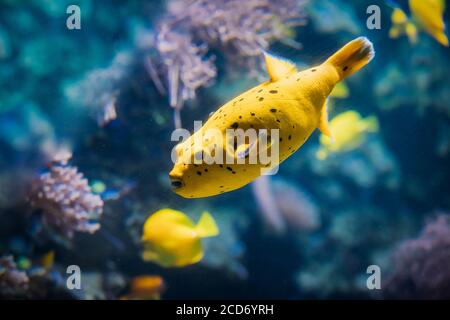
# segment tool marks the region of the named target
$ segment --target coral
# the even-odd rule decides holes
[[[99,125],[102,126],[117,118],[116,110],[117,98],[125,82],[128,78],[131,69],[134,63],[134,57],[132,53],[126,51],[122,51],[116,54],[112,62],[108,67],[95,69],[89,72],[79,81],[66,87],[65,92],[66,96],[72,104],[79,104],[88,108],[94,111]]]
[[[194,98],[196,90],[209,84],[216,76],[216,70],[212,59],[204,59],[203,55],[206,51],[206,46],[196,46],[192,41],[189,35],[186,35],[170,30],[169,25],[163,24],[157,34],[155,44],[160,56],[160,58],[164,66],[167,77],[167,83],[169,95],[169,104],[178,111],[182,106],[184,101]],[[177,127],[181,126],[180,119],[176,118],[175,122]],[[153,78],[154,82],[158,83],[154,76]]]
[[[26,293],[29,283],[29,279],[25,272],[18,270],[15,262],[12,256],[5,256],[0,258],[0,297],[6,298],[10,298],[23,297]]]
[[[103,210],[103,200],[97,195],[93,194],[86,178],[80,173],[76,167],[68,165],[68,161],[72,155],[66,154],[59,158],[55,157],[48,170],[40,175],[33,183],[30,197],[30,201],[32,206],[43,210],[43,218],[44,224],[58,229],[61,233],[69,238],[73,238],[74,232],[84,232],[93,233],[99,229],[100,225],[97,221],[101,215]]]
[[[270,229],[278,233],[282,233],[286,231],[288,227],[293,230],[300,231],[313,231],[320,227],[320,214],[319,209],[311,196],[297,185],[282,179],[271,179],[267,176],[262,176],[252,184],[252,189],[261,214],[265,222]]]
[[[156,59],[147,58],[147,64],[156,87],[160,89],[162,81],[157,77],[158,73],[162,75],[168,88],[170,105],[178,109],[182,107],[184,102],[195,97],[195,91],[199,88],[209,85],[216,76],[217,72],[212,58],[205,58],[206,53],[212,48],[218,49],[234,65],[245,65],[249,70],[260,69],[261,49],[267,49],[274,40],[284,40],[289,44],[298,47],[297,43],[288,37],[293,34],[291,28],[305,23],[304,11],[300,9],[304,5],[304,0],[283,0],[276,3],[269,0],[252,0],[243,2],[238,0],[223,1],[217,0],[176,0],[169,4],[168,14],[158,24],[154,43],[157,53]],[[156,66],[163,65],[162,70]]]
[[[450,274],[449,270],[450,258],[450,216],[447,214],[440,214],[433,220],[428,221],[421,233],[417,238],[404,241],[393,252],[391,263],[391,273],[383,286],[383,293],[386,298],[430,299],[450,299]]]
[[[298,185],[288,181],[280,179],[275,179],[273,182],[273,191],[277,205],[287,223],[292,229],[300,231],[313,231],[318,229],[321,225],[320,210],[313,197],[306,191],[301,188]]]

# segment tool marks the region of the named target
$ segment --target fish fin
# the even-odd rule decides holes
[[[405,31],[410,43],[413,44],[417,44],[417,37],[418,33],[417,28],[415,24],[409,21],[405,27]]]
[[[365,130],[369,132],[378,132],[379,128],[379,124],[378,120],[376,116],[370,116],[366,118],[364,122],[365,122]]]
[[[449,41],[445,33],[444,32],[440,32],[434,35],[434,36],[437,41],[444,46],[449,47]]]
[[[341,81],[351,75],[363,67],[371,61],[375,55],[373,45],[369,39],[365,37],[360,37],[348,43],[326,60],[325,64],[330,64],[335,67]]]
[[[295,64],[287,60],[276,56],[265,51],[263,51],[264,56],[267,70],[271,82],[274,82],[284,77],[297,72],[297,68],[296,68]]]
[[[337,83],[330,94],[330,97],[343,99],[348,97],[349,95],[349,91],[348,87],[345,82],[342,81]]]
[[[154,252],[150,250],[147,249],[143,251],[142,255],[142,259],[145,261],[158,261],[158,255]]]
[[[248,157],[249,156],[251,151],[257,143],[257,139],[251,143],[248,143],[242,144],[236,148],[236,158],[240,159],[244,159]]]
[[[205,211],[206,212],[203,212],[195,228],[197,233],[199,237],[203,238],[204,237],[210,237],[215,236],[219,234],[219,230],[216,223],[214,219],[209,212]]]
[[[320,117],[319,121],[318,128],[322,133],[323,134],[327,136],[331,139],[332,139],[332,135],[329,129],[328,114],[327,100],[325,102],[321,109],[320,113]]]

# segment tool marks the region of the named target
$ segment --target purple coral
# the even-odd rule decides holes
[[[0,257],[0,297],[5,298],[23,297],[28,288],[29,284],[29,279],[25,272],[18,270],[15,262],[12,256],[7,256],[3,257]]]
[[[80,173],[76,167],[68,165],[69,155],[65,157],[55,158],[48,170],[40,175],[33,185],[30,199],[32,206],[43,210],[43,220],[45,225],[51,226],[57,229],[69,238],[73,238],[74,232],[82,232],[93,233],[100,228],[98,220],[102,213],[103,209],[103,202],[100,196],[93,194],[86,178]]]
[[[168,88],[170,105],[175,108],[175,123],[179,126],[179,111],[187,100],[193,99],[198,88],[209,85],[216,76],[216,69],[212,58],[205,57],[210,48],[218,49],[235,65],[245,65],[249,70],[254,72],[260,69],[261,49],[267,49],[272,41],[279,40],[284,41],[291,45],[298,47],[297,43],[288,37],[291,27],[305,24],[304,10],[299,9],[304,5],[305,0],[281,0],[276,2],[269,0],[250,0],[246,1],[236,0],[175,0],[170,2],[168,13],[159,23],[153,45],[157,53],[157,58],[153,61],[147,57],[146,65],[152,79],[159,91],[163,92],[162,83],[165,82]],[[160,74],[165,81],[161,81]]]
[[[418,238],[405,241],[395,250],[392,259],[393,271],[384,285],[384,293],[386,297],[391,298],[434,299],[450,299],[450,217],[449,215],[441,214],[435,219],[428,222]]]
[[[175,108],[175,121],[176,127],[181,127],[180,119],[178,113],[184,101],[195,98],[195,93],[198,88],[206,86],[216,77],[216,70],[212,59],[204,59],[203,56],[207,50],[205,46],[196,46],[192,41],[189,35],[184,35],[174,31],[171,31],[168,25],[163,24],[160,29],[156,38],[156,47],[160,55],[163,64],[166,71],[169,95],[169,102],[171,107]],[[155,84],[159,81],[153,77]]]
[[[305,24],[305,18],[304,11],[299,9],[306,1],[292,0],[281,0],[277,1],[265,0],[230,0],[226,1],[218,0],[180,0],[173,3],[169,11],[186,28],[209,45],[225,49],[224,53],[235,59],[239,59],[260,56],[262,49],[267,49],[272,41],[287,38],[289,28]]]

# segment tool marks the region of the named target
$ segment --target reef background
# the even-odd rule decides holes
[[[266,48],[303,66],[319,63],[346,42],[363,34],[373,41],[377,55],[368,67],[348,80],[350,95],[347,99],[334,99],[331,115],[354,108],[364,116],[377,115],[381,131],[370,136],[361,148],[320,162],[314,156],[319,143],[318,132],[314,133],[301,149],[281,165],[269,196],[288,207],[281,213],[290,214],[289,227],[277,232],[268,220],[252,186],[211,198],[195,200],[184,199],[171,192],[167,174],[172,165],[170,135],[177,122],[192,131],[194,120],[205,120],[209,113],[265,76],[259,69],[258,56],[242,43],[218,43],[197,33],[200,27],[190,20],[192,39],[187,40],[187,25],[174,29],[163,29],[166,22],[170,27],[173,18],[166,15],[172,1],[112,1],[2,0],[0,4],[0,292],[1,298],[78,299],[116,299],[127,293],[130,279],[139,274],[161,275],[166,283],[163,299],[229,298],[312,299],[450,298],[450,226],[448,220],[450,205],[450,96],[449,51],[422,32],[417,45],[412,46],[405,37],[395,40],[388,38],[390,8],[382,1],[280,1],[278,5],[298,9],[298,16],[294,19],[277,7],[268,5],[260,14],[261,20],[267,14],[280,17],[282,25],[294,20],[289,28],[273,28]],[[201,263],[182,269],[164,269],[142,260],[139,239],[143,222],[149,214],[164,206],[184,211],[196,218],[204,210],[209,210],[217,220],[222,235],[205,241],[205,257]],[[68,198],[76,191],[78,195],[69,206],[48,207],[37,194],[46,183],[43,174],[57,166],[56,180],[66,181]],[[65,267],[78,264],[83,272],[83,290],[65,290]],[[366,7],[377,3],[382,9],[382,30],[366,30]],[[82,17],[82,30],[68,30],[65,26],[68,4],[80,5]],[[367,266],[378,264],[382,270],[382,290],[366,290]],[[167,76],[174,62],[179,62],[189,79],[181,79],[177,90],[170,86]],[[55,261],[49,270],[43,269],[39,259],[49,251],[55,252]],[[84,217],[73,207],[78,204],[89,207],[97,216]],[[72,157],[54,160],[62,149],[69,149]],[[244,7],[233,6],[236,16],[247,14]],[[166,43],[177,43],[174,50],[167,49]],[[158,78],[165,87],[165,94],[158,87]],[[75,221],[64,219],[70,215],[77,217]]]

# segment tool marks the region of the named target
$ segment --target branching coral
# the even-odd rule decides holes
[[[216,68],[211,57],[206,59],[206,53],[212,48],[219,50],[228,58],[232,64],[245,65],[251,72],[260,69],[260,63],[261,49],[267,49],[272,41],[281,40],[298,47],[297,43],[288,37],[292,34],[291,28],[305,23],[304,11],[299,8],[306,2],[302,0],[282,0],[275,2],[268,0],[251,0],[247,1],[233,0],[224,1],[218,0],[175,0],[170,3],[167,16],[161,20],[158,25],[154,43],[157,53],[155,61],[147,59],[149,72],[157,88],[161,91],[161,83],[165,82],[168,88],[170,105],[178,110],[183,106],[184,102],[195,97],[195,93],[198,88],[209,85],[216,76]],[[161,74],[165,81],[159,79],[158,74]],[[162,70],[157,66],[162,65]]]
[[[83,79],[76,83],[67,87],[65,91],[66,95],[72,103],[81,105],[90,108],[94,111],[99,125],[103,126],[116,118],[116,109],[117,97],[123,84],[126,80],[134,61],[132,53],[126,52],[119,52],[114,58],[112,62],[108,67],[95,69],[87,74]]]
[[[440,299],[450,299],[450,274],[449,270],[450,258],[450,216],[441,214],[434,220],[428,222],[418,238],[405,241],[394,251],[392,258],[392,263],[393,271],[383,287],[385,296],[389,298]]]
[[[97,195],[93,194],[86,178],[80,173],[76,167],[68,165],[69,155],[55,159],[47,171],[43,173],[34,182],[32,187],[30,199],[32,206],[43,210],[43,220],[45,225],[51,226],[57,229],[67,237],[72,238],[75,232],[82,232],[93,233],[99,229],[100,225],[97,220],[101,216],[103,209],[103,200]]]
[[[18,270],[15,262],[12,256],[7,256],[3,257],[0,257],[0,297],[5,298],[23,297],[28,288],[29,283],[29,279],[25,272]]]
[[[204,59],[202,55],[207,51],[206,46],[196,46],[192,41],[189,35],[184,35],[175,31],[171,31],[169,25],[163,24],[156,38],[156,47],[160,55],[163,64],[167,73],[167,79],[170,105],[177,111],[175,121],[177,127],[181,126],[180,120],[178,114],[179,109],[182,107],[184,101],[194,98],[196,90],[201,87],[208,85],[216,76],[216,70],[212,59]],[[154,79],[154,83],[159,83]]]

